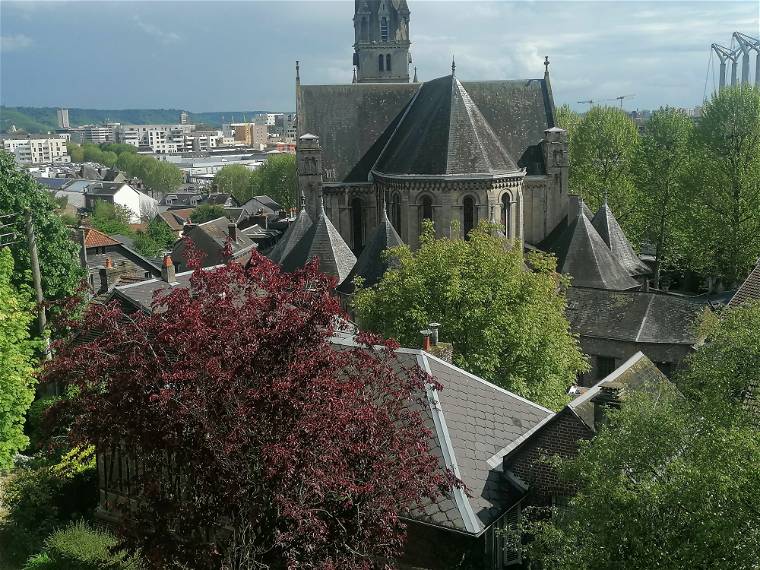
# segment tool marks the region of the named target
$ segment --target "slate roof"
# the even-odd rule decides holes
[[[287,229],[283,235],[268,254],[268,256],[274,263],[282,263],[283,259],[287,257],[293,249],[301,240],[313,225],[311,218],[303,206],[298,215],[294,221],[289,224]]]
[[[114,196],[119,190],[128,185],[123,182],[94,182],[85,189],[87,194],[99,196]]]
[[[159,278],[150,279],[137,283],[121,286],[117,286],[113,291],[111,299],[120,299],[125,301],[133,308],[146,311],[150,311],[151,304],[155,292],[166,289],[179,288],[190,288],[190,278],[193,272],[192,270],[175,274],[175,282],[169,283]]]
[[[492,174],[517,173],[519,169],[458,79],[453,76],[446,76],[424,83],[412,100],[382,153],[375,170],[384,174],[446,175],[467,174]]]
[[[326,182],[366,182],[370,173],[415,95],[422,92],[427,83],[370,84],[359,83],[344,85],[300,85],[297,90],[298,122],[299,135],[311,132],[319,136]],[[461,87],[507,154],[515,160],[518,167],[527,169],[527,174],[543,174],[545,170],[540,145],[546,129],[554,126],[554,104],[548,86],[542,78],[528,80],[461,82]],[[431,135],[435,129],[420,119],[422,115],[436,111],[426,102],[424,114],[422,107],[415,111],[415,124]],[[428,83],[438,82],[451,85],[451,77],[443,77]],[[426,90],[431,96],[437,89],[433,87]],[[424,164],[427,159],[420,155],[418,163]],[[410,145],[416,136],[410,133]]]
[[[230,221],[225,217],[220,217],[197,225],[189,232],[189,237],[193,239],[193,235],[197,232],[202,232],[217,244],[220,248],[224,248],[229,238],[229,227]],[[241,231],[237,230],[237,240],[231,243],[232,254],[234,258],[242,255],[255,247],[253,241]],[[196,247],[203,247],[203,243],[195,238]]]
[[[403,242],[388,218],[387,213],[384,209],[384,214],[381,222],[375,229],[345,281],[336,289],[340,292],[350,295],[354,290],[354,277],[362,277],[364,287],[370,287],[376,284],[382,277],[389,267],[389,260],[383,260],[383,252],[387,249],[403,245]]]
[[[120,242],[112,238],[106,234],[94,228],[87,228],[85,231],[85,245],[87,248],[98,247],[102,247],[120,245]]]
[[[324,210],[324,204],[320,200],[320,212],[317,220],[292,249],[280,262],[284,270],[291,272],[304,265],[314,257],[319,258],[319,271],[336,277],[339,285],[346,279],[356,262],[356,258],[329,219]]]
[[[576,287],[570,287],[567,291],[567,306],[566,313],[573,332],[582,336],[641,343],[694,345],[698,339],[692,327],[707,306],[705,299],[697,300],[679,296],[639,291],[615,291]]]
[[[735,307],[750,300],[760,300],[760,260],[759,258],[756,265],[745,280],[732,297],[728,304],[729,307]]]
[[[638,284],[613,256],[610,250],[594,228],[591,222],[581,211],[558,238],[549,248],[557,257],[557,272],[572,275],[572,286],[577,287],[590,287],[602,289],[623,290],[635,288]]]
[[[600,236],[610,249],[613,256],[631,275],[645,275],[651,273],[650,268],[640,260],[606,202],[604,202],[592,219],[592,225],[596,229]]]
[[[178,232],[182,231],[185,223],[191,218],[194,208],[182,208],[184,209],[168,210],[159,213],[159,215],[166,223],[172,231]]]
[[[54,190],[58,190],[71,181],[71,179],[63,178],[36,177],[35,181],[48,189]]]

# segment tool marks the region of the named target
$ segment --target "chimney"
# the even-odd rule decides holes
[[[88,259],[87,260],[86,239],[86,228],[81,226],[78,229],[80,245],[80,263],[83,268],[86,268]]]
[[[176,283],[176,278],[175,267],[172,260],[170,253],[165,253],[162,264],[161,272],[161,276],[162,280],[168,283]]]
[[[100,266],[98,269],[99,273],[100,283],[100,287],[98,291],[99,294],[108,292],[109,288],[109,281],[108,270],[106,267]]]
[[[432,346],[438,346],[438,335],[440,324],[436,322],[432,322],[428,325],[431,332],[431,340]]]
[[[228,233],[229,237],[232,242],[237,242],[237,227],[235,223],[231,222],[229,223],[228,224]]]
[[[111,269],[114,267],[112,259],[109,257],[107,257],[105,261],[105,268],[107,269]]]
[[[613,381],[600,385],[598,393],[592,399],[594,406],[594,424],[596,430],[606,421],[606,414],[609,409],[619,409],[623,401],[625,394],[625,385],[618,382]]]
[[[429,352],[431,348],[431,337],[432,331],[429,329],[425,329],[420,331],[423,336],[423,342],[422,349],[427,352]]]

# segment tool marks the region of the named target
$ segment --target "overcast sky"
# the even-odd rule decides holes
[[[351,81],[353,1],[285,1],[15,2],[1,0],[0,5],[0,99],[4,105],[52,106],[98,108],[179,108],[191,111],[284,110],[294,109],[294,61],[299,58],[303,83],[339,83]],[[583,108],[576,101],[636,94],[625,102],[626,109],[654,108],[665,104],[688,107],[699,105],[717,77],[708,73],[711,42],[730,44],[733,31],[760,36],[760,4],[759,0],[706,2],[562,1],[483,2],[479,1],[410,0],[412,53],[421,81],[449,74],[452,53],[456,55],[457,75],[462,80],[542,77],[542,57],[548,54],[555,101]]]

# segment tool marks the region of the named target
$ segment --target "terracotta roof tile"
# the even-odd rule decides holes
[[[85,241],[85,247],[102,247],[115,245],[119,245],[121,243],[106,234],[93,228],[89,228],[86,230]]]

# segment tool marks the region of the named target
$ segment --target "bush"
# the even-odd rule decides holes
[[[48,410],[63,399],[61,396],[47,396],[33,401],[27,413],[27,419],[25,428],[30,440],[30,449],[35,450],[39,450],[42,446],[46,437],[44,427],[45,416]]]
[[[21,570],[54,570],[56,567],[54,563],[45,552],[30,557]]]
[[[124,550],[117,550],[119,540],[112,534],[105,530],[92,528],[82,520],[69,524],[66,528],[56,531],[46,539],[44,552],[31,560],[47,556],[50,563],[46,566],[40,565],[31,568],[44,568],[54,570],[98,570],[102,569],[125,570],[136,570],[142,567],[138,555],[130,555]]]

